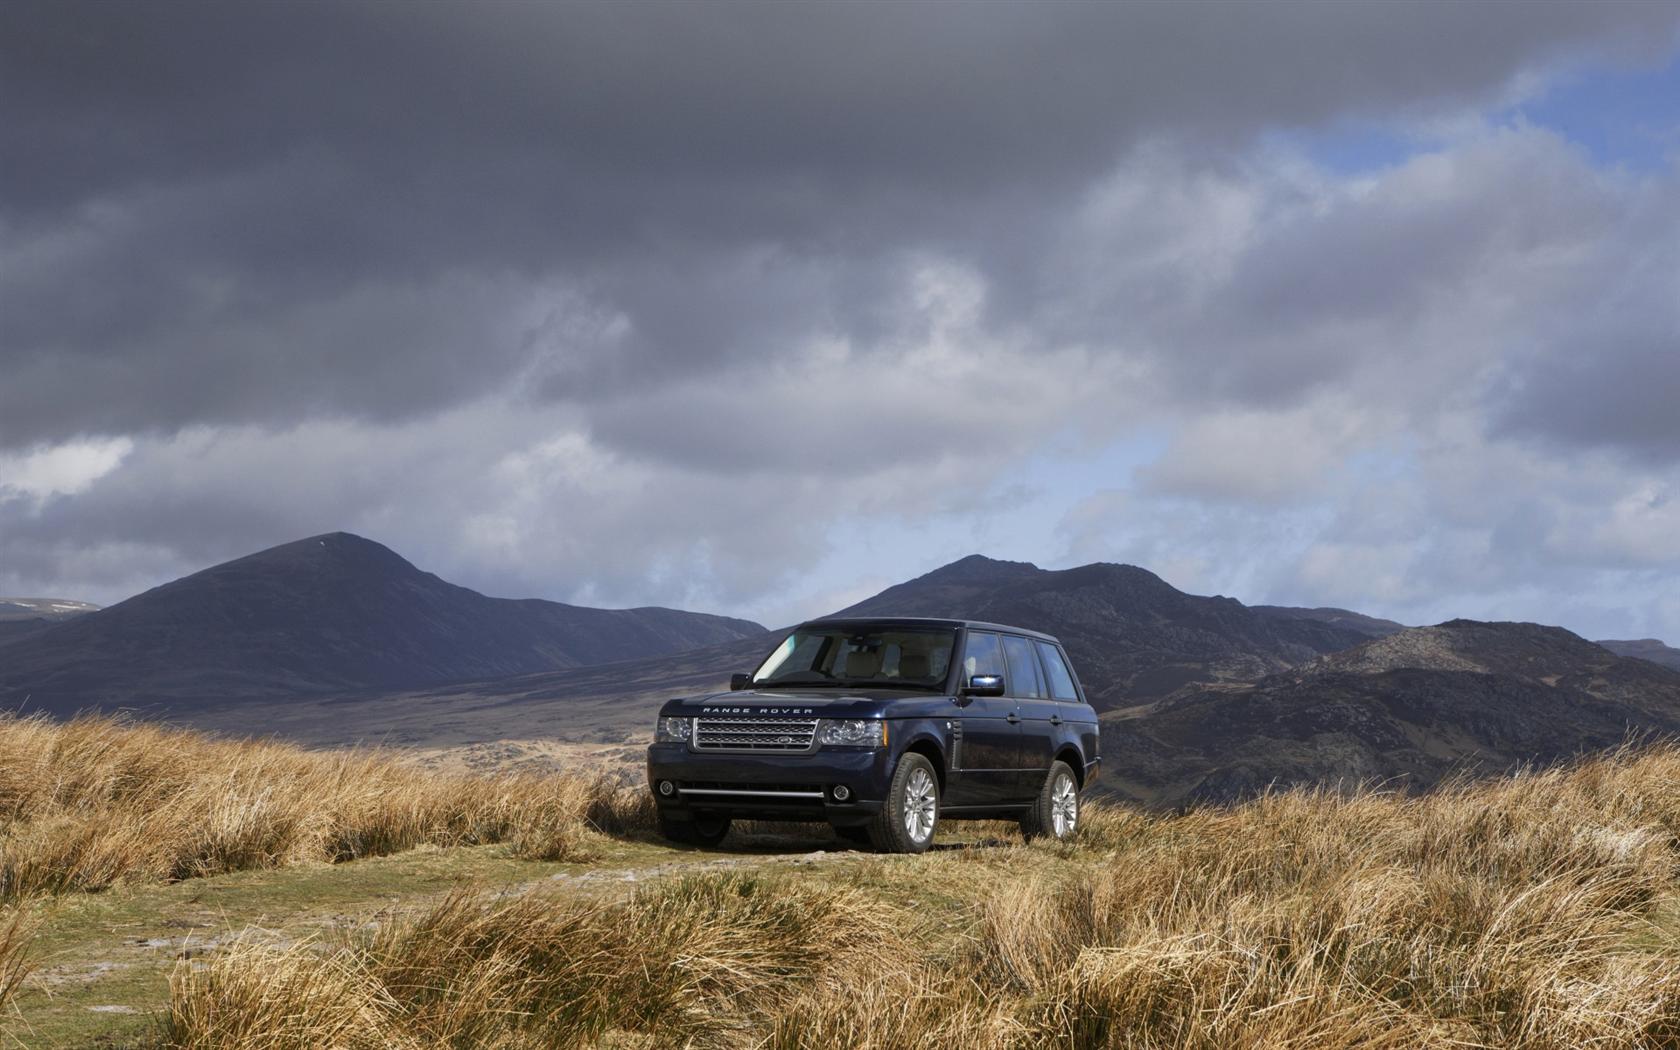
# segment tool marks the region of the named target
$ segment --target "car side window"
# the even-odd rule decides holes
[[[1022,636],[1007,635],[1002,638],[1010,672],[1010,695],[1018,697],[1042,698],[1046,695],[1032,642]]]
[[[1036,642],[1037,648],[1049,680],[1050,694],[1053,698],[1060,700],[1078,700],[1078,694],[1070,672],[1058,648],[1050,643]]]
[[[967,639],[963,664],[965,680],[977,675],[1005,675],[1005,666],[1000,636],[985,632],[969,632]]]

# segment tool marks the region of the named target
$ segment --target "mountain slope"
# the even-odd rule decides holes
[[[1397,633],[1237,688],[1189,689],[1150,708],[1105,722],[1105,768],[1116,775],[1111,784],[1147,801],[1169,804],[1198,799],[1229,800],[1272,786],[1380,781],[1397,787],[1425,787],[1455,772],[1500,771],[1531,763],[1549,764],[1586,751],[1614,747],[1635,735],[1680,733],[1680,674],[1640,660],[1622,658],[1561,628],[1531,624],[1458,621]]]
[[[96,611],[100,608],[90,603],[60,599],[16,598],[0,597],[0,622],[28,621],[37,619],[58,622]]]
[[[1252,679],[1367,639],[1357,630],[1313,620],[1261,617],[1232,599],[1187,596],[1139,567],[1099,564],[1055,573],[1027,564],[971,556],[886,590],[835,614],[951,617],[990,620],[1049,631],[1067,643],[1085,688],[1100,709],[1147,702],[1184,683]],[[398,743],[457,744],[477,740],[532,737],[607,743],[646,734],[659,703],[666,698],[725,688],[731,672],[752,670],[774,643],[775,635],[767,632],[727,644],[619,664],[569,669],[408,691],[382,697],[345,697],[312,709],[296,705],[261,716],[289,736],[315,744],[380,737]],[[198,718],[199,724],[222,730],[241,730],[246,711],[228,710]]]
[[[1134,566],[1099,563],[1062,571],[1047,571],[1026,563],[997,561],[974,555],[894,587],[842,611],[844,615],[940,616],[987,620],[1047,631],[1066,644],[1088,694],[1101,710],[1161,697],[1189,683],[1250,680],[1369,639],[1368,630],[1313,618],[1263,615],[1231,598],[1193,596],[1177,590],[1152,573]]]
[[[98,605],[65,599],[11,598],[0,597],[0,644],[99,609]]]
[[[87,707],[130,707],[176,712],[209,703],[347,690],[395,690],[665,654],[762,633],[763,627],[746,621],[659,608],[600,610],[545,601],[490,598],[419,570],[386,547],[354,535],[335,533],[290,543],[204,570],[116,605],[13,641],[0,652],[0,703],[65,713]]]
[[[1405,630],[1407,626],[1394,621],[1370,616],[1344,609],[1329,607],[1308,608],[1281,606],[1259,605],[1249,607],[1255,612],[1264,616],[1287,620],[1309,620],[1326,623],[1356,631],[1370,638],[1381,638]]]
[[[1638,640],[1599,640],[1597,644],[1619,655],[1647,660],[1675,670],[1680,670],[1680,649],[1673,648],[1656,639],[1642,639]]]

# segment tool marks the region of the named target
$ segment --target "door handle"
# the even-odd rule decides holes
[[[1059,714],[1054,714],[1049,720],[1050,724],[1054,726],[1058,726],[1062,724],[1063,720]]]
[[[1011,712],[1006,716],[1006,720],[1012,724],[1018,723],[1022,720],[1017,712]]]

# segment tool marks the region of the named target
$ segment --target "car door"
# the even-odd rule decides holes
[[[1020,733],[1019,770],[1015,791],[1018,799],[1032,799],[1042,789],[1055,753],[1056,727],[1060,725],[1060,706],[1052,698],[1032,639],[1016,635],[1004,635],[1002,640],[1009,669],[1010,694],[1015,701]]]
[[[952,807],[997,805],[1013,801],[1018,792],[1020,757],[1020,718],[1016,703],[1011,697],[969,696],[951,719],[953,742],[945,804]],[[960,681],[965,685],[975,675],[1007,675],[1007,668],[1000,634],[992,632],[970,631],[966,634]]]

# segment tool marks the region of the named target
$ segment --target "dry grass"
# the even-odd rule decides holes
[[[312,753],[277,743],[219,740],[191,732],[93,717],[62,724],[40,719],[4,718],[0,728],[0,901],[46,894],[101,890],[121,880],[175,880],[306,861],[341,861],[404,850],[421,844],[458,845],[507,842],[517,854],[534,859],[584,859],[595,833],[651,823],[651,804],[645,793],[605,780],[528,776],[442,776],[417,769],[376,751]]]
[[[0,910],[0,1015],[6,1010],[30,973],[29,947],[32,934],[31,924],[19,910],[12,909],[8,912]]]
[[[390,919],[340,944],[279,950],[252,946],[177,970],[166,1042],[175,1047],[758,1046],[779,1048],[1249,1048],[1520,1047],[1526,1049],[1680,1047],[1680,960],[1671,926],[1680,847],[1680,750],[1659,749],[1417,798],[1296,793],[1169,818],[1093,808],[1079,842],[882,860],[821,882],[731,874],[666,883],[619,902],[456,896],[420,916]]]
[[[1077,841],[862,861],[800,877],[740,871],[657,882],[631,897],[456,894],[413,913],[398,913],[332,941],[280,947],[252,941],[178,967],[160,1042],[178,1048],[538,1047],[997,1048],[1284,1048],[1519,1047],[1525,1049],[1680,1047],[1680,942],[1675,935],[1680,860],[1680,748],[1662,747],[1416,797],[1292,793],[1170,817],[1092,806]],[[0,721],[0,896],[10,899],[308,861],[338,861],[419,846],[504,842],[522,857],[585,858],[600,835],[650,823],[645,791],[563,778],[438,776],[379,753],[316,753],[94,719],[59,725],[33,720]],[[15,906],[0,914],[0,1008],[24,978],[27,932]]]
[[[325,955],[304,947],[277,949],[249,943],[204,968],[184,966],[173,977],[168,1046],[224,1050],[290,1047],[561,1047],[593,1044],[613,1032],[658,1033],[660,1046],[739,1047],[812,988],[836,997],[912,953],[897,932],[892,911],[857,889],[809,887],[752,875],[732,874],[664,883],[624,901],[481,898],[457,893],[421,915],[386,922],[375,932]]]
[[[1036,1038],[1064,1045],[1100,1047],[1310,1047],[1515,1046],[1535,1048],[1674,1046],[1680,1038],[1680,956],[1650,948],[1658,906],[1672,900],[1680,854],[1680,753],[1664,749],[1491,784],[1464,785],[1419,798],[1294,793],[1160,821],[1113,814],[1086,828],[1090,847],[1110,850],[1089,877],[1054,885],[1004,885],[987,905],[976,965],[984,983],[1019,995]]]

